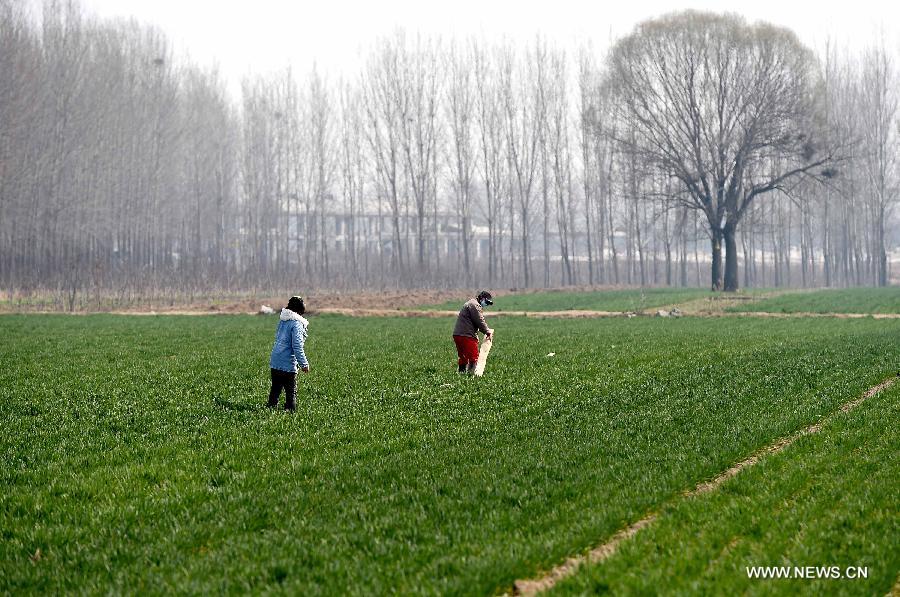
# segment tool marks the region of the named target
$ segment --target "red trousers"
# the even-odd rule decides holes
[[[479,347],[477,339],[471,337],[454,335],[453,337],[458,353],[458,365],[464,366],[471,362],[476,364],[479,354]]]

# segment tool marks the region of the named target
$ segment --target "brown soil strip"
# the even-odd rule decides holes
[[[613,555],[621,543],[637,534],[640,530],[654,522],[659,515],[651,513],[643,518],[618,532],[606,542],[586,554],[570,558],[540,578],[527,580],[516,580],[513,586],[514,594],[530,596],[550,589],[563,579],[571,575],[583,564],[600,562]],[[695,488],[684,493],[684,497],[695,497],[712,491],[744,469],[754,465],[764,456],[782,451],[802,436],[819,432],[824,422],[820,421],[807,427],[760,450],[721,473],[711,480],[699,483]],[[851,411],[867,399],[894,384],[899,377],[891,377],[870,388],[860,396],[840,406],[839,411],[846,413]]]
[[[288,298],[299,291],[307,298],[307,302],[311,307],[322,306],[341,308],[361,308],[384,309],[420,308],[426,305],[439,304],[452,300],[462,302],[472,293],[472,289],[354,291],[342,292],[335,291],[303,292],[299,289],[294,291],[250,293],[239,295],[222,294],[190,299],[182,296],[164,297],[147,297],[130,300],[118,300],[110,296],[104,296],[100,306],[95,302],[88,305],[79,305],[75,311],[79,313],[179,314],[200,314],[223,313],[241,314],[258,312],[262,305],[266,305],[278,311],[286,304]],[[23,303],[0,301],[0,313],[12,312],[31,313],[68,313],[61,300],[53,301],[48,298],[33,306]],[[498,296],[504,295],[503,291],[498,291]]]
[[[900,596],[900,576],[899,574],[891,590],[887,593],[885,597],[896,597]]]
[[[640,520],[619,531],[607,542],[593,549],[585,555],[570,558],[560,565],[551,570],[547,575],[539,579],[527,580],[517,580],[514,584],[514,594],[518,595],[531,596],[550,589],[561,580],[575,572],[582,564],[599,562],[611,556],[622,542],[632,537],[645,527],[654,522],[657,516],[656,514],[649,514]]]
[[[715,489],[728,479],[734,477],[742,470],[754,464],[767,455],[779,452],[791,444],[802,436],[817,433],[821,430],[823,422],[821,421],[796,432],[792,435],[781,439],[771,445],[766,447],[721,473],[712,480],[700,483],[694,490],[685,493],[686,497],[691,497],[703,494]],[[892,377],[869,389],[857,398],[840,406],[839,410],[844,413],[848,413],[872,396],[889,387],[897,381],[898,377]]]

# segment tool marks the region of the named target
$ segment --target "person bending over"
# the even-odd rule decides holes
[[[484,308],[493,304],[492,293],[482,289],[476,296],[465,303],[459,312],[453,332],[453,338],[458,352],[458,373],[474,374],[479,354],[479,348],[477,332],[482,332],[486,340],[492,338],[493,330],[487,327],[483,312]]]

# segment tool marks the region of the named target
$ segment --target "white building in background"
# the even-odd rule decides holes
[[[366,212],[352,215],[345,212],[319,214],[312,211],[308,214],[289,212],[289,251],[294,255],[311,243],[322,242],[316,235],[324,229],[328,251],[341,252],[354,245],[361,251],[390,254],[394,246],[392,216],[387,213]],[[462,255],[462,236],[459,215],[440,211],[436,216],[432,213],[424,217],[424,235],[427,253],[432,254],[437,250],[443,255]],[[472,223],[469,238],[471,254],[475,259],[486,258],[489,253],[489,228],[481,223]],[[398,220],[401,242],[405,243],[407,254],[415,254],[418,217],[413,213],[399,215]],[[550,240],[555,249],[550,255],[559,258],[558,235],[552,234]],[[508,234],[497,235],[508,243]],[[307,219],[316,221],[314,225],[307,227]]]

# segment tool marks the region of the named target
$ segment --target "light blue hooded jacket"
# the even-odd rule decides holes
[[[270,359],[270,368],[295,373],[301,368],[307,368],[309,364],[303,347],[308,336],[308,328],[309,322],[302,316],[284,307],[281,312],[280,318]]]

